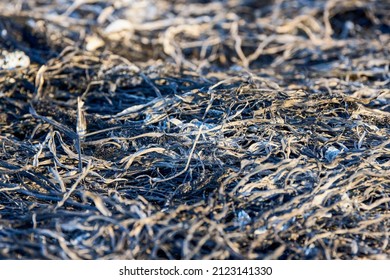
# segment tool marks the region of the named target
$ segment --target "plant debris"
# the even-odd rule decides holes
[[[244,0],[210,1],[192,0],[22,1],[11,0],[0,4],[0,259],[389,259],[390,189],[390,17],[389,1],[373,0],[322,1]]]

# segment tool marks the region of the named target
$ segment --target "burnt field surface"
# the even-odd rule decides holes
[[[243,0],[209,1],[126,0],[92,1],[47,0],[19,1],[0,2],[0,259],[389,259],[390,189],[390,5],[388,1],[358,0],[335,1],[283,0],[265,1]]]

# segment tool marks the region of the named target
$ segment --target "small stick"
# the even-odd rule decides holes
[[[84,102],[82,101],[80,97],[78,97],[77,102],[77,125],[76,129],[77,135],[77,139],[76,148],[78,153],[79,159],[79,163],[78,167],[79,169],[79,173],[83,172],[82,171],[82,167],[81,146],[81,142],[86,134],[87,128],[86,120],[85,117],[85,113],[83,109]]]

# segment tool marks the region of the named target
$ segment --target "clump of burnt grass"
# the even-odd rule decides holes
[[[25,54],[30,60],[11,62],[0,55],[0,253],[4,259],[389,259],[390,154],[389,27],[389,5],[382,1],[164,1],[145,0],[129,2],[113,1],[61,1],[15,1],[0,4],[0,49]]]

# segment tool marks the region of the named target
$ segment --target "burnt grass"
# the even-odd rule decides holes
[[[276,1],[166,1],[14,1],[0,2],[0,51],[24,53],[30,63],[15,67],[0,64],[0,225],[0,259],[388,259],[390,255],[389,239],[390,199],[390,74],[389,70],[390,34],[389,1],[312,1],[306,0]]]

